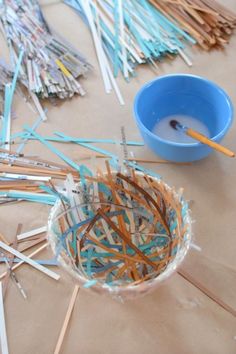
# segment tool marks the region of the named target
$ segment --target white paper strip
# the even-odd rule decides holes
[[[39,234],[43,233],[47,231],[47,226],[44,226],[39,228],[23,233],[19,234],[17,237],[18,240],[22,240]]]
[[[2,242],[1,240],[0,243],[0,248],[2,248],[8,252],[12,253],[14,255],[30,265],[36,269],[42,272],[48,276],[56,280],[59,280],[60,276],[60,275],[54,272],[39,264],[23,254]]]
[[[51,179],[51,177],[39,176],[33,176],[17,174],[7,173],[2,173],[1,176],[8,178],[24,180],[39,181],[50,181]]]
[[[28,258],[31,258],[36,255],[42,251],[46,248],[47,248],[48,244],[47,243],[43,245],[37,249],[29,255],[28,254]],[[18,268],[23,264],[24,264],[24,261],[22,261],[16,264],[12,267],[12,270],[14,270]],[[0,276],[0,280],[4,278],[7,274],[7,271],[3,272]]]
[[[105,56],[97,31],[94,23],[93,18],[92,12],[90,7],[90,3],[85,1],[86,2],[80,3],[83,8],[83,9],[86,14],[90,27],[92,35],[94,42],[96,52],[98,59],[99,64],[103,79],[106,93],[109,93],[112,89],[110,81],[104,64],[104,60]]]
[[[43,121],[46,121],[47,119],[47,117],[44,110],[43,109],[37,96],[32,92],[30,92],[30,95],[37,109],[39,114]]]
[[[125,30],[124,26],[123,9],[123,4],[122,0],[118,0],[119,18],[120,33],[122,41],[122,49],[123,67],[123,73],[125,78],[127,78],[129,77],[128,70],[127,66],[128,66],[127,60],[127,56],[126,49],[123,43],[124,43],[125,39]]]
[[[3,301],[3,295],[2,286],[2,282],[0,282],[0,332],[1,350],[2,354],[7,354],[9,353],[8,348],[7,338],[5,322],[4,308]]]

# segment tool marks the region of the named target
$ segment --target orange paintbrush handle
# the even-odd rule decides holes
[[[186,131],[186,134],[191,137],[211,147],[220,152],[221,152],[230,157],[234,157],[235,155],[235,153],[219,144],[215,142],[214,142],[203,135],[194,130],[190,128],[189,127]]]

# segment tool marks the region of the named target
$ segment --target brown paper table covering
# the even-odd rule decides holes
[[[79,293],[62,349],[62,354],[186,354],[234,354],[236,350],[236,319],[177,274],[176,274],[153,293],[143,298],[123,304],[118,303],[109,298],[99,297],[82,289]],[[211,156],[190,166],[162,165],[145,165],[162,175],[165,181],[177,188],[184,187],[186,199],[192,200],[192,215],[195,222],[193,226],[195,243],[202,248],[202,252],[191,251],[183,267],[230,305],[236,309],[236,259],[235,255],[236,215],[236,161],[214,152]],[[55,107],[49,106],[48,121],[39,127],[38,132],[44,135],[50,135],[57,130],[69,135],[80,137],[109,138],[120,138],[120,126],[125,125],[127,138],[141,140],[132,115],[132,105],[135,94],[142,84],[154,78],[155,74],[147,66],[139,67],[137,77],[128,84],[120,77],[118,82],[126,103],[125,107],[120,106],[114,94],[105,94],[89,32],[74,12],[63,4],[58,4],[43,6],[46,19],[55,29],[82,51],[94,66],[94,69],[82,83],[88,94],[83,98],[79,97]],[[53,353],[73,289],[73,281],[62,271],[58,269],[62,276],[60,281],[56,282],[25,265],[16,271],[28,295],[28,301],[24,301],[13,284],[9,285],[5,305],[7,331],[10,354],[49,354]],[[192,49],[194,66],[189,69],[180,58],[160,65],[160,74],[177,73],[189,73],[203,76],[214,81],[226,90],[236,107],[236,36],[233,36],[225,51],[201,52],[197,49]],[[1,231],[9,240],[13,239],[18,222],[23,223],[23,232],[46,224],[50,208],[45,205],[25,203],[0,206],[0,219]],[[19,131],[24,123],[32,125],[37,117],[17,96],[14,103],[14,109],[18,117],[13,123],[13,132]],[[25,152],[59,162],[59,159],[38,142],[32,142],[26,145]],[[83,148],[72,145],[62,144],[58,148],[76,161],[90,153]],[[225,145],[236,151],[236,122],[224,140]],[[144,148],[133,148],[138,158],[155,159],[154,154],[145,146]],[[228,0],[223,2],[236,12],[236,1]],[[7,49],[1,37],[1,52],[6,55]],[[39,258],[50,257],[50,249],[40,254]],[[101,160],[98,165],[103,166]]]

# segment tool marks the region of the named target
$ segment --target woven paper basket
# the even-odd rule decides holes
[[[115,299],[123,300],[131,299],[148,293],[172,275],[183,260],[189,248],[191,240],[191,220],[188,205],[181,195],[161,180],[142,173],[136,173],[131,176],[114,173],[110,176],[104,175],[87,181],[83,198],[85,202],[73,206],[65,201],[58,200],[51,211],[48,223],[48,239],[53,251],[62,267],[82,286],[101,294],[109,293]],[[76,193],[82,195],[84,190],[79,183]]]

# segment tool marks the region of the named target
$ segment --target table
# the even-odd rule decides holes
[[[97,296],[82,289],[79,294],[62,348],[62,354],[181,354],[224,354],[232,354],[236,352],[236,319],[176,273],[155,292],[143,298],[122,304],[108,298]],[[236,196],[235,180],[236,176],[236,161],[214,152],[210,157],[189,166],[165,165],[145,165],[160,174],[167,183],[178,188],[183,187],[185,198],[191,201],[194,237],[194,242],[202,248],[201,252],[191,250],[183,266],[200,281],[236,309],[236,268],[235,246],[236,220],[235,216]],[[141,85],[155,77],[155,73],[146,65],[138,68],[138,75],[127,84],[121,77],[117,80],[126,102],[125,106],[120,106],[114,94],[107,95],[104,91],[92,42],[88,30],[73,11],[62,3],[43,5],[45,17],[53,28],[61,34],[83,53],[93,65],[93,69],[86,79],[80,80],[88,93],[84,98],[78,97],[54,107],[48,105],[48,121],[40,126],[38,130],[42,135],[48,135],[58,130],[72,136],[102,138],[120,138],[120,126],[125,125],[127,138],[141,140],[132,115],[132,106],[135,94]],[[15,286],[10,283],[5,303],[7,331],[10,353],[19,354],[53,354],[74,286],[73,281],[60,268],[61,280],[57,283],[26,265],[16,272],[29,297],[27,302],[19,295]],[[233,36],[225,51],[203,52],[196,48],[192,50],[194,66],[190,68],[179,58],[159,65],[160,74],[177,73],[190,73],[203,76],[214,81],[226,90],[236,107],[236,64],[235,60],[236,36]],[[21,221],[24,231],[45,225],[50,208],[43,205],[24,203],[1,206],[0,211],[1,231],[10,241],[14,236],[17,225]],[[13,124],[13,132],[20,131],[24,122],[32,125],[37,116],[16,96],[14,107],[17,117]],[[36,155],[55,161],[60,161],[53,154],[38,142],[31,142],[25,146],[25,153]],[[68,144],[55,145],[77,162],[89,153],[81,147]],[[236,127],[235,122],[224,140],[224,144],[236,151]],[[154,155],[147,147],[135,148],[136,157],[154,159]],[[236,10],[236,1],[228,0],[223,3]],[[50,256],[50,248],[39,256],[40,259]],[[1,51],[6,54],[6,46],[1,37]],[[101,160],[99,166],[104,166]]]

